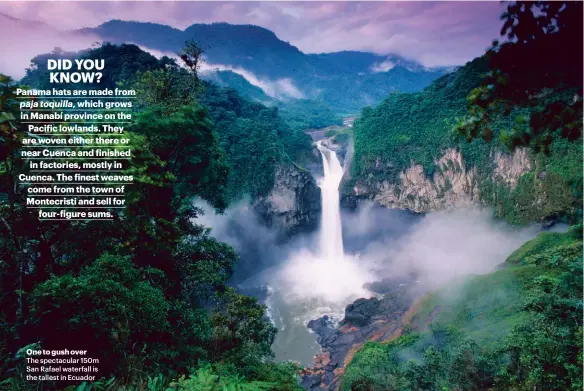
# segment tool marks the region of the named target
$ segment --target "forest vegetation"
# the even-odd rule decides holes
[[[212,237],[209,229],[196,223],[201,210],[191,204],[194,196],[205,200],[221,212],[235,199],[269,192],[276,164],[298,158],[310,147],[309,137],[292,129],[278,116],[278,110],[242,99],[233,89],[225,89],[199,79],[196,66],[183,68],[167,57],[159,60],[132,45],[105,44],[79,54],[57,51],[49,56],[104,58],[107,64],[102,87],[128,86],[139,91],[133,121],[126,135],[131,138],[133,160],[126,171],[136,179],[126,195],[127,209],[113,221],[38,221],[33,209],[24,208],[25,187],[16,186],[18,174],[26,170],[17,153],[25,133],[14,92],[17,85],[2,75],[0,131],[3,140],[0,168],[0,287],[1,313],[0,369],[1,389],[20,390],[41,389],[41,384],[26,383],[22,376],[25,370],[23,351],[30,347],[63,348],[64,337],[70,349],[87,349],[100,363],[99,382],[85,389],[114,389],[189,390],[199,389],[292,390],[298,389],[294,364],[272,362],[271,344],[277,331],[265,316],[265,307],[254,298],[242,295],[227,285],[238,257],[232,248]],[[46,80],[45,55],[36,57],[21,84],[42,89]],[[188,64],[196,64],[197,47],[187,45],[183,55]]]
[[[522,22],[535,28],[534,38],[524,42],[521,36],[516,43],[495,44],[485,55],[468,63],[454,72],[440,77],[421,93],[391,93],[379,106],[365,108],[354,125],[355,153],[351,169],[353,180],[386,179],[393,181],[413,162],[422,165],[428,177],[441,168],[435,164],[447,148],[459,148],[468,168],[477,170],[479,193],[484,204],[493,206],[499,216],[514,224],[523,224],[533,221],[562,221],[573,223],[581,219],[582,191],[582,91],[581,60],[562,51],[562,61],[542,61],[541,54],[551,51],[550,58],[560,58],[558,46],[581,48],[578,29],[581,25],[577,10],[563,10],[559,2],[552,10],[543,6],[547,20],[532,21],[527,17],[532,10],[521,10],[522,3],[509,9],[509,20],[520,18]],[[493,157],[495,151],[511,151],[518,147],[529,147],[530,159],[535,162],[536,169],[521,178],[518,186],[512,189],[492,179],[495,163]],[[517,33],[530,36],[531,30],[523,32],[522,28],[506,24],[503,33],[513,39]],[[556,19],[563,23],[559,32],[546,26]],[[525,60],[518,64],[517,57]]]
[[[285,77],[284,66],[297,70],[300,81],[310,68],[327,74],[343,58],[338,77],[327,81],[335,86],[314,99],[275,102],[234,73],[219,73],[224,83],[203,78],[198,69],[202,47],[189,41],[180,54],[182,65],[167,56],[158,59],[132,44],[106,43],[82,52],[55,51],[35,57],[19,84],[0,74],[0,366],[0,390],[199,390],[299,390],[296,364],[274,362],[271,346],[277,331],[256,298],[239,293],[229,285],[238,257],[234,249],[214,238],[210,229],[197,223],[202,211],[193,205],[193,198],[203,199],[219,212],[246,196],[253,199],[270,193],[278,164],[305,164],[312,156],[311,139],[302,131],[339,123],[339,115],[352,113],[370,103],[356,121],[352,133],[345,128],[329,136],[355,139],[352,181],[370,178],[393,181],[413,160],[423,166],[427,176],[440,169],[434,163],[446,148],[459,148],[467,164],[477,169],[484,204],[494,207],[499,217],[517,225],[533,222],[563,222],[572,226],[564,233],[543,233],[517,250],[493,273],[455,282],[419,300],[401,335],[391,341],[366,343],[341,374],[341,391],[448,390],[582,390],[582,56],[582,2],[510,3],[503,17],[502,43],[495,42],[486,54],[447,74],[443,68],[422,72],[404,59],[389,72],[344,80],[344,75],[380,60],[378,55],[356,52],[306,55],[258,26],[238,26],[239,36],[267,44],[266,52],[254,47],[262,65],[254,71],[274,77]],[[125,171],[136,179],[126,194],[127,209],[113,221],[39,221],[33,209],[25,208],[25,188],[17,185],[18,175],[27,171],[18,151],[25,132],[14,91],[17,87],[46,88],[48,58],[104,58],[107,65],[100,88],[126,87],[137,90],[136,108],[128,131],[133,159]],[[69,349],[86,349],[100,361],[99,381],[80,385],[27,383],[23,379],[26,348],[62,349],[65,338]],[[491,180],[493,152],[526,147],[536,166],[512,190]],[[140,31],[150,47],[179,44],[185,32],[159,25],[112,21],[95,29],[121,40],[125,33]],[[220,47],[233,25],[193,25],[185,31],[214,43],[216,61],[226,60],[231,50],[238,52],[254,41]],[[284,52],[280,60],[270,52]]]
[[[466,162],[477,169],[497,197],[484,199],[486,204],[496,206],[500,216],[515,224],[550,220],[562,220],[573,225],[566,233],[544,232],[518,249],[493,273],[459,281],[428,294],[415,304],[400,336],[384,343],[370,342],[357,352],[342,376],[340,390],[366,391],[411,390],[582,390],[582,310],[582,57],[577,53],[582,47],[582,3],[512,2],[502,17],[504,23],[501,34],[509,39],[501,44],[496,41],[486,55],[470,62],[456,72],[440,78],[419,94],[391,94],[379,107],[365,109],[355,125],[355,176],[374,175],[393,178],[413,161],[420,162],[428,174],[437,169],[433,162],[445,148],[459,146]],[[487,178],[492,169],[489,163],[492,149],[511,149],[527,147],[536,163],[536,170],[523,175],[515,190],[499,188]],[[390,163],[386,171],[374,173],[368,168],[376,156]]]

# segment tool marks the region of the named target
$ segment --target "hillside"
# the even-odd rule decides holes
[[[222,87],[230,87],[237,91],[240,95],[245,97],[250,100],[261,103],[267,106],[272,106],[277,104],[277,100],[267,95],[261,88],[250,83],[241,75],[232,71],[212,71],[203,73],[202,77]]]
[[[582,87],[582,3],[511,3],[502,17],[504,24],[501,35],[511,40],[494,43],[485,55],[436,80],[422,92],[411,94],[391,94],[378,107],[365,109],[354,125],[354,151],[351,181],[345,185],[346,198],[368,197],[385,206],[427,212],[471,204],[492,207],[496,216],[514,224],[566,222],[573,225],[565,232],[543,232],[517,249],[493,272],[454,279],[416,300],[407,311],[400,314],[401,326],[381,321],[378,332],[352,346],[347,357],[331,376],[341,391],[358,390],[582,390]],[[355,307],[370,309],[369,318],[380,319],[374,300],[389,300],[385,297],[354,303],[344,311],[350,326],[343,335],[360,331],[350,317]],[[392,334],[383,334],[390,325]],[[469,263],[476,254],[468,253]]]
[[[227,182],[221,190],[221,196],[226,203],[233,203],[248,197],[268,220],[273,221],[275,227],[284,231],[314,227],[317,218],[319,191],[311,175],[296,168],[313,162],[311,138],[302,131],[308,124],[290,126],[286,120],[291,114],[287,111],[281,116],[277,107],[267,107],[259,103],[251,101],[239,95],[235,89],[221,87],[211,82],[203,81],[199,92],[192,92],[208,112],[213,123],[213,130],[218,134],[221,149],[225,154],[230,168]],[[79,52],[56,52],[39,55],[31,60],[31,67],[21,82],[36,88],[49,88],[45,58],[104,58],[109,65],[98,88],[113,88],[120,82],[137,89],[141,96],[147,96],[146,90],[151,90],[153,81],[163,77],[165,68],[170,65],[174,76],[172,94],[164,99],[165,104],[179,104],[182,98],[178,91],[191,84],[189,77],[174,64],[174,60],[165,57],[158,59],[134,45],[124,44],[120,45],[106,44],[96,48]],[[272,190],[283,187],[289,192],[301,192],[289,208],[279,208],[271,201],[274,196]],[[300,107],[295,113],[299,112],[305,108]],[[97,88],[89,85],[84,88]]]
[[[392,390],[433,389],[461,389],[468,390],[503,389],[507,390],[540,389],[538,385],[545,384],[552,389],[582,389],[582,356],[578,354],[577,346],[581,343],[582,329],[577,320],[581,316],[582,278],[581,225],[568,233],[543,233],[514,252],[498,271],[451,285],[426,296],[416,304],[404,320],[402,336],[385,342],[370,342],[357,352],[344,372],[340,388],[344,391],[357,389],[382,390],[390,384]]]
[[[278,107],[281,116],[294,130],[303,131],[307,129],[318,128],[323,128],[332,125],[340,125],[342,121],[341,117],[334,112],[330,105],[321,100],[295,99],[291,98],[283,100],[276,99],[269,96],[259,87],[251,84],[241,75],[232,71],[213,71],[203,73],[202,78],[223,87],[231,88],[237,91],[239,95],[254,102],[260,103],[268,107]]]
[[[500,136],[510,128],[515,117],[526,110],[518,108],[508,115],[498,115],[491,126],[493,142],[487,143],[482,140],[461,141],[454,132],[455,126],[467,112],[467,96],[473,88],[478,87],[488,69],[486,58],[478,58],[452,73],[440,77],[422,92],[410,94],[404,93],[390,94],[378,107],[365,109],[354,125],[355,150],[351,169],[352,182],[345,185],[345,193],[349,198],[353,196],[371,198],[388,207],[404,208],[420,212],[449,208],[471,203],[485,204],[494,207],[497,215],[517,224],[533,221],[573,221],[582,202],[581,183],[582,151],[581,143],[557,139],[552,143],[550,154],[538,153],[519,148],[512,152],[499,142]]]
[[[20,66],[12,59],[0,63],[14,75],[19,75],[28,63],[28,59],[39,53],[40,49],[34,49],[28,42],[48,42],[48,36],[57,44],[45,46],[41,51],[51,51],[56,45],[72,50],[88,47],[97,42],[110,42],[116,44],[134,44],[154,53],[175,57],[187,40],[195,39],[205,51],[204,55],[208,77],[222,85],[231,87],[250,99],[265,103],[276,100],[283,104],[299,99],[314,100],[317,105],[325,105],[336,115],[344,116],[357,113],[365,106],[377,104],[391,91],[409,92],[420,91],[432,81],[450,70],[445,68],[426,68],[417,62],[392,54],[382,55],[366,52],[350,51],[316,54],[305,54],[292,45],[279,39],[272,31],[253,25],[234,25],[226,23],[194,24],[183,30],[160,24],[117,20],[112,20],[95,27],[69,31],[63,31],[44,24],[35,23],[36,28],[31,30],[28,21],[0,14],[0,22],[10,27],[12,31],[26,31],[26,37],[22,37],[22,46],[30,46],[29,56],[19,60]],[[224,72],[238,73],[238,78]],[[212,74],[218,69],[219,74]]]
[[[293,160],[301,161],[303,149],[310,148],[308,136],[294,131],[279,117],[277,110],[246,100],[233,91],[202,81],[167,58],[157,59],[135,45],[106,45],[76,53],[54,51],[53,58],[103,58],[108,65],[100,88],[127,86],[140,92],[132,102],[132,121],[122,129],[131,146],[132,157],[123,171],[133,177],[133,185],[125,190],[125,209],[111,221],[38,221],[38,212],[26,206],[27,187],[17,185],[20,175],[28,171],[20,155],[21,139],[29,135],[28,125],[20,121],[21,108],[15,95],[18,88],[41,87],[46,80],[46,55],[35,56],[24,80],[29,86],[15,83],[0,73],[0,124],[2,163],[0,171],[0,219],[6,229],[0,230],[0,335],[0,390],[87,389],[160,389],[176,388],[235,389],[298,390],[294,365],[273,363],[271,347],[276,331],[265,315],[266,308],[255,298],[241,294],[229,285],[238,257],[232,247],[215,239],[208,228],[198,224],[202,210],[193,206],[193,199],[203,199],[218,211],[224,211],[230,203],[247,196],[253,199],[252,207],[270,206],[270,196],[286,184],[288,193],[319,197],[315,182]],[[35,349],[62,350],[64,341],[71,350],[91,352],[93,363],[100,364],[92,377],[59,378],[55,377],[26,378],[27,362],[23,353]],[[290,203],[272,217],[293,224],[310,218],[310,211],[294,209],[302,203]],[[52,135],[66,141],[70,135]],[[303,206],[311,207],[309,196]]]

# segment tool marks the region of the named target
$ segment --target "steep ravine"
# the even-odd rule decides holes
[[[345,183],[352,183],[352,187],[343,186],[345,202],[359,198],[367,198],[385,207],[403,209],[421,213],[467,206],[471,204],[482,205],[479,182],[486,180],[514,189],[517,185],[520,177],[534,168],[534,164],[525,149],[518,149],[512,154],[496,151],[491,154],[492,172],[488,177],[480,178],[475,167],[468,167],[459,149],[446,149],[441,157],[435,161],[436,170],[432,176],[425,175],[422,166],[414,162],[405,170],[398,175],[398,181],[352,180],[347,176],[343,179]],[[301,377],[302,385],[306,390],[337,390],[340,378],[356,351],[369,341],[389,341],[400,335],[410,313],[423,293],[412,281],[382,281],[386,291],[378,292],[377,297],[358,300],[346,307],[344,320],[336,328],[327,316],[309,322],[308,327],[316,333],[323,352],[315,357],[313,366],[304,370]],[[339,143],[333,138],[324,138],[322,143],[337,152],[343,159],[348,173],[352,155],[352,143],[350,139],[345,143]]]
[[[378,298],[359,299],[346,307],[344,320],[336,328],[327,316],[309,322],[308,327],[316,333],[323,352],[315,357],[313,367],[304,369],[301,375],[301,384],[308,391],[327,390],[336,390],[341,376],[355,353],[368,341],[374,341],[381,342],[390,340],[400,335],[402,331],[403,321],[416,298],[420,296],[416,291],[415,286],[398,281],[384,282],[391,288]]]

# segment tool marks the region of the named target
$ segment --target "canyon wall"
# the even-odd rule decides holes
[[[405,209],[418,213],[423,213],[481,203],[482,196],[479,189],[479,183],[486,180],[501,184],[512,189],[516,186],[521,176],[532,169],[533,165],[525,149],[517,149],[512,155],[498,151],[491,154],[490,159],[494,168],[487,178],[477,175],[477,167],[470,167],[466,164],[461,152],[453,147],[444,151],[441,157],[434,162],[436,171],[431,175],[426,175],[423,166],[414,162],[405,170],[399,173],[397,181],[383,180],[377,180],[370,178],[355,180],[347,195],[371,199],[385,207]]]
[[[320,197],[320,189],[310,172],[292,163],[278,165],[275,171],[275,179],[273,188],[266,196],[260,197],[253,203],[253,207],[269,227],[273,228],[283,235],[290,235],[300,232],[314,229],[318,226],[321,208]]]

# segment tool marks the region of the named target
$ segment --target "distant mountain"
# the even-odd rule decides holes
[[[133,43],[145,46],[162,51],[169,51],[175,53],[181,46],[184,42],[183,31],[169,26],[151,23],[134,22],[130,21],[112,20],[94,28],[85,28],[75,31],[76,35],[97,36],[104,40],[113,43]]]
[[[163,52],[177,53],[187,39],[194,39],[206,50],[205,54],[210,63],[225,64],[242,67],[261,77],[275,79],[285,77],[310,67],[307,57],[295,47],[278,39],[274,33],[264,28],[250,25],[233,25],[225,23],[199,24],[194,24],[183,31],[167,26],[158,24],[112,20],[94,28],[88,28],[77,31],[82,34],[96,35],[113,43],[119,43],[130,42]]]
[[[50,52],[56,47],[62,47],[66,50],[88,49],[95,41],[108,41],[112,43],[134,43],[156,54],[174,55],[181,50],[186,40],[194,39],[205,49],[206,71],[205,77],[223,86],[229,86],[251,99],[269,105],[275,105],[295,99],[316,100],[320,108],[328,106],[335,113],[341,115],[358,113],[363,107],[379,103],[387,94],[395,91],[408,92],[420,91],[438,77],[451,70],[444,68],[428,69],[418,63],[396,55],[381,55],[365,52],[351,51],[317,54],[305,54],[289,43],[281,40],[271,31],[255,25],[233,25],[225,23],[195,24],[183,30],[160,24],[113,20],[96,27],[69,31],[62,31],[42,23],[27,21],[0,14],[0,25],[8,27],[14,37],[7,45],[14,44],[22,49],[18,56],[0,57],[0,70],[19,78],[32,57],[38,54]],[[9,50],[3,46],[0,39],[0,49]]]
[[[30,60],[35,56],[39,54],[50,52],[56,47],[62,47],[69,51],[87,49],[100,38],[87,34],[83,36],[67,31],[60,30],[38,21],[28,21],[12,17],[6,14],[0,13],[0,52],[4,54],[0,56],[0,73],[6,74],[17,80],[24,76],[25,68],[30,65]]]
[[[229,86],[253,100],[270,105],[276,105],[296,99],[313,100],[326,112],[331,111],[338,115],[358,113],[365,106],[378,104],[388,93],[395,91],[412,92],[421,90],[438,77],[450,70],[444,68],[428,69],[418,63],[396,55],[380,55],[372,53],[353,51],[317,54],[305,54],[289,43],[281,40],[271,31],[255,25],[233,25],[225,23],[195,24],[183,30],[160,24],[113,20],[96,27],[69,31],[62,31],[42,23],[27,21],[0,14],[0,25],[9,27],[16,38],[5,44],[23,48],[19,56],[0,58],[0,70],[19,78],[32,57],[38,54],[50,52],[56,47],[63,47],[66,51],[86,49],[98,41],[116,43],[133,43],[156,54],[173,55],[180,51],[187,39],[194,39],[205,49],[206,71],[205,77],[223,86]],[[0,49],[8,50],[3,45],[0,39]],[[306,101],[300,106],[306,108]]]
[[[321,54],[305,54],[289,43],[281,40],[271,31],[255,25],[232,25],[227,23],[195,24],[183,30],[159,24],[113,20],[94,28],[86,28],[73,32],[78,36],[96,36],[105,41],[116,43],[134,43],[146,48],[166,53],[177,53],[187,39],[194,39],[204,48],[206,61],[211,67],[216,66],[220,71],[230,70],[246,78],[255,89],[245,86],[240,78],[224,74],[216,76],[220,83],[232,86],[243,94],[260,101],[264,99],[256,88],[261,88],[265,94],[271,98],[291,97],[313,99],[326,102],[338,113],[356,113],[364,106],[376,104],[392,91],[412,92],[421,90],[448,70],[442,68],[428,69],[416,62],[394,55],[381,55],[365,52],[349,51]]]

